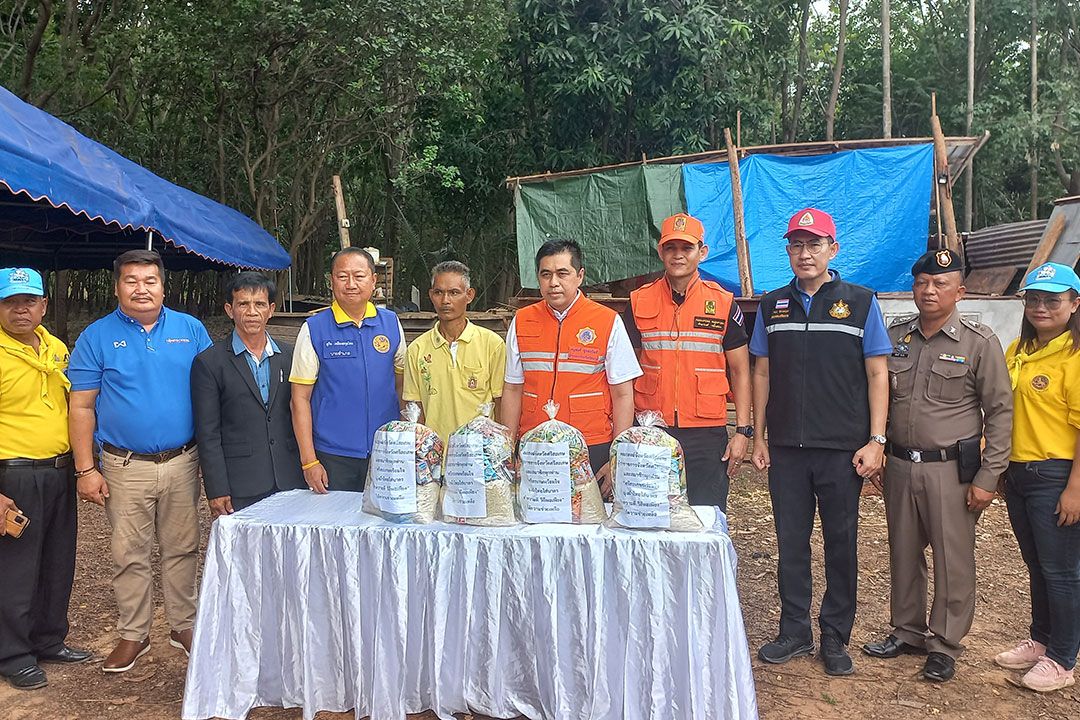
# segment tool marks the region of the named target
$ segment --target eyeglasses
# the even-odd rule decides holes
[[[1057,311],[1065,300],[1059,295],[1042,295],[1024,294],[1023,301],[1025,307],[1036,308],[1041,305],[1052,311]]]
[[[797,242],[786,244],[786,250],[789,255],[795,257],[801,255],[804,249],[808,250],[811,255],[818,255],[831,243],[826,240],[816,240],[808,242]]]

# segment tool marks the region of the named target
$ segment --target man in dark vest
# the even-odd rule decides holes
[[[756,467],[769,470],[769,483],[779,553],[778,582],[782,610],[778,637],[761,648],[758,655],[764,662],[779,663],[814,652],[810,615],[812,584],[810,539],[816,509],[820,516],[825,550],[826,589],[820,608],[821,659],[829,675],[848,675],[854,668],[846,650],[855,616],[857,573],[857,531],[859,499],[864,478],[875,478],[882,465],[888,402],[887,357],[892,349],[873,291],[844,281],[828,266],[839,250],[834,222],[828,214],[810,207],[795,214],[789,223],[786,248],[795,277],[791,283],[762,297],[749,349],[756,358],[754,373],[755,440],[752,460]]]

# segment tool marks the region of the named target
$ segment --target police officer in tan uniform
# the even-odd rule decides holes
[[[955,675],[955,660],[963,649],[961,641],[972,625],[975,601],[975,526],[981,511],[989,505],[1009,459],[1012,413],[1010,383],[1000,343],[988,326],[959,316],[955,305],[964,296],[962,259],[955,253],[945,249],[927,252],[913,265],[913,293],[919,316],[898,319],[888,328],[894,351],[888,360],[890,379],[889,441],[883,487],[890,548],[892,633],[884,640],[864,645],[865,653],[882,658],[928,653],[923,672],[926,679],[944,683]],[[934,600],[926,622],[927,572],[925,548],[931,546],[934,559]]]

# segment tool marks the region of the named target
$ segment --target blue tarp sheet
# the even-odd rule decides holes
[[[750,155],[739,162],[745,220],[755,295],[789,283],[793,276],[782,239],[790,216],[802,208],[812,206],[830,213],[836,222],[840,252],[832,265],[845,279],[881,292],[910,290],[910,267],[926,249],[933,178],[933,145],[912,146],[848,151],[828,155],[805,157]],[[734,292],[739,290],[729,169],[727,164],[684,164],[683,180],[688,212],[704,222],[709,255],[700,270]]]
[[[272,270],[285,269],[290,265],[290,256],[277,240],[252,220],[233,209],[171,183],[104,146],[83,136],[70,126],[0,87],[0,183],[13,192],[90,219],[137,231],[151,230],[176,246],[207,259],[231,265]]]

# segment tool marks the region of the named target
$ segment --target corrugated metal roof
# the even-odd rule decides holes
[[[967,259],[972,269],[979,269],[993,267],[1014,267],[1025,269],[1038,245],[1047,225],[1048,220],[1036,220],[992,226],[975,231],[969,236],[965,247]]]

